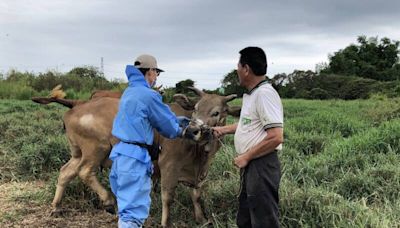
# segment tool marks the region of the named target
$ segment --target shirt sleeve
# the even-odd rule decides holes
[[[151,101],[149,105],[149,119],[150,123],[159,133],[165,137],[170,138],[175,138],[180,134],[180,129],[178,121],[175,114],[171,110],[168,105],[164,104],[162,101],[162,97],[158,94],[153,94]]]
[[[277,92],[269,89],[265,89],[260,91],[257,95],[256,102],[256,109],[260,119],[261,123],[265,130],[272,128],[277,128],[275,127],[283,128],[283,110],[281,100]]]

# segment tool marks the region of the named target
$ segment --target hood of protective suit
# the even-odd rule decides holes
[[[130,86],[134,86],[141,85],[150,88],[144,76],[140,71],[139,69],[132,65],[127,65],[126,68],[125,72],[128,79],[128,85]]]

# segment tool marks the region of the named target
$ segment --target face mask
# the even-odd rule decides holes
[[[156,84],[156,80],[154,80],[152,84],[150,86],[151,88],[155,87]]]

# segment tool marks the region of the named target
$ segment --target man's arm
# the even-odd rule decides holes
[[[152,127],[156,129],[163,136],[171,139],[180,136],[182,129],[179,125],[179,122],[175,114],[171,111],[170,107],[162,102],[161,96],[157,93],[153,93],[147,105],[149,110],[149,120]]]
[[[213,133],[215,137],[221,137],[226,134],[234,134],[236,132],[237,126],[238,124],[237,123],[233,124],[224,126],[219,126],[211,128],[213,129]]]
[[[278,128],[273,128],[267,129],[267,135],[261,142],[244,153],[236,157],[234,160],[235,165],[240,168],[244,168],[250,161],[256,158],[258,158],[269,153],[270,153],[275,150],[276,147],[282,143],[283,143],[283,128],[282,128],[276,127]]]

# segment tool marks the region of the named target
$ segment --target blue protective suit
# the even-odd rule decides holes
[[[110,184],[113,192],[117,199],[119,219],[123,222],[132,222],[139,225],[143,224],[148,215],[151,201],[150,195],[151,187],[152,164],[150,156],[145,148],[132,144],[127,142],[134,142],[152,145],[153,141],[153,128],[157,129],[160,134],[168,138],[175,138],[181,134],[181,129],[175,115],[168,106],[163,103],[161,95],[150,88],[143,75],[138,69],[128,64],[126,68],[126,74],[130,83],[120,99],[119,110],[114,120],[112,134],[121,141],[112,148],[110,158],[113,162],[110,174]]]

